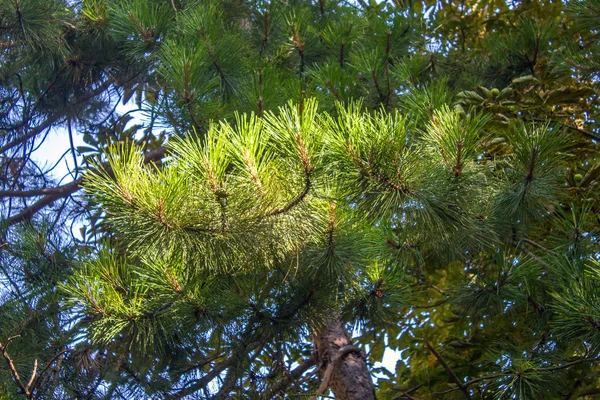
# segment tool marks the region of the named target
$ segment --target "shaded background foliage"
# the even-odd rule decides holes
[[[213,300],[201,307],[185,301],[172,316],[172,324],[186,326],[170,336],[172,325],[154,326],[150,317],[135,320],[129,333],[122,333],[118,319],[105,321],[105,332],[91,337],[89,304],[68,302],[63,286],[72,276],[92,283],[94,275],[112,289],[132,282],[132,270],[161,265],[136,258],[128,269],[123,261],[126,233],[106,229],[103,211],[80,195],[81,171],[106,160],[103,152],[113,143],[128,141],[146,149],[145,162],[161,163],[168,138],[207,135],[211,121],[224,120],[239,128],[234,112],[252,112],[261,117],[292,101],[298,105],[317,98],[319,111],[339,117],[338,103],[348,106],[361,97],[364,112],[399,110],[407,142],[421,146],[402,164],[409,184],[428,186],[449,203],[468,204],[471,221],[483,221],[446,234],[434,224],[400,227],[387,220],[382,239],[360,247],[394,251],[388,264],[371,266],[355,277],[356,287],[344,290],[346,320],[362,328],[356,342],[365,350],[370,366],[382,359],[385,347],[403,351],[394,373],[375,367],[380,398],[428,398],[450,389],[444,396],[464,397],[461,384],[475,397],[570,398],[595,393],[598,382],[595,362],[577,362],[597,357],[599,313],[597,302],[598,96],[600,6],[596,0],[564,2],[539,1],[389,2],[269,2],[172,0],[13,0],[0,3],[0,171],[3,225],[0,342],[6,349],[8,337],[19,335],[6,350],[26,386],[35,359],[39,364],[29,397],[99,398],[180,395],[194,391],[196,397],[209,397],[225,386],[217,382],[221,371],[237,370],[225,389],[265,395],[313,393],[320,383],[310,358],[311,346],[289,333],[303,330],[315,313],[304,311],[312,288],[305,281],[286,281],[285,268],[272,268],[267,283],[261,266],[242,279],[218,280],[184,288],[191,298]],[[63,179],[30,157],[56,127],[72,138],[64,156],[76,159],[77,169]],[[376,150],[370,164],[393,176],[394,151],[388,137],[349,131],[359,151]],[[470,189],[453,192],[441,177],[428,173],[429,164],[445,166]],[[9,398],[24,390],[3,364],[0,391]],[[360,178],[347,195],[376,194],[384,190]],[[163,304],[174,295],[171,281],[153,282]],[[450,163],[465,140],[472,140],[464,166]],[[359,234],[341,239],[350,257],[365,235]],[[399,200],[374,196],[370,205],[374,213]],[[272,316],[284,316],[281,330],[263,328]],[[295,185],[302,184],[302,173],[281,165]],[[459,385],[439,362],[436,351],[462,380]],[[496,236],[492,251],[486,237],[491,225]],[[143,115],[143,125],[132,125],[131,114]],[[81,136],[87,145],[75,149],[73,136]],[[133,301],[144,302],[141,293],[126,301],[137,312]],[[172,264],[177,273],[186,274],[185,265]],[[116,106],[126,103],[133,108],[124,114]],[[86,229],[73,236],[74,221]],[[485,197],[499,198],[490,210]],[[409,220],[421,218],[406,206]],[[150,283],[159,270],[145,272]],[[479,168],[490,175],[484,185]],[[133,341],[135,334],[154,340]],[[175,240],[166,234],[156,241]],[[576,362],[572,368],[551,369]],[[115,255],[106,254],[107,243]]]

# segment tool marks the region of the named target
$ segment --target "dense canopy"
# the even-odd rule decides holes
[[[330,396],[341,399],[513,398],[518,399],[586,398],[600,393],[600,305],[598,109],[600,3],[596,1],[372,1],[26,0],[0,2],[0,163],[2,239],[0,254],[0,398],[286,398]],[[63,178],[35,159],[36,148],[49,145],[54,129],[70,139],[64,155],[77,167]]]

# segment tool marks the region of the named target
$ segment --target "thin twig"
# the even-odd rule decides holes
[[[46,372],[51,366],[54,362],[57,359],[64,354],[70,351],[70,349],[64,349],[52,357],[52,358],[40,372],[33,388],[35,388],[40,381],[43,376]]]
[[[36,358],[34,361],[34,365],[32,373],[26,387],[28,391],[29,390],[36,379],[38,364],[38,362]]]
[[[458,386],[458,387],[464,394],[465,398],[470,399],[471,397],[468,390],[464,383],[460,380],[456,374],[443,358],[440,353],[438,353],[429,341],[425,340],[425,344],[432,354],[436,357],[443,367],[448,373]]]
[[[15,381],[23,393],[28,397],[31,397],[27,387],[22,382],[13,362],[12,358],[8,355],[7,350],[8,346],[12,340],[20,337],[20,335],[16,335],[8,338],[4,346],[0,341],[0,350],[2,354]]]
[[[548,249],[541,245],[531,240],[526,238],[522,238],[521,241],[526,243],[540,250],[544,251],[553,255],[557,255],[557,253],[549,249]]]
[[[413,397],[409,395],[414,392],[415,392],[423,386],[424,386],[424,383],[422,383],[408,390],[393,398],[393,400],[400,400],[404,398],[408,398],[409,400],[413,399]]]
[[[559,370],[565,369],[579,364],[585,363],[600,362],[600,357],[596,357],[594,358],[588,358],[577,360],[564,364],[556,366],[551,367],[537,368],[528,368],[524,370],[519,372],[522,375],[531,372],[553,372]],[[515,375],[518,373],[516,372],[503,372],[505,373],[500,373],[479,377],[469,381],[468,381],[461,385],[466,388],[476,383],[486,380],[495,379]],[[462,388],[458,387],[441,392],[435,392],[434,395],[443,395],[460,389]]]

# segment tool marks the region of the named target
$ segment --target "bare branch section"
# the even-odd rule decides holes
[[[10,226],[29,220],[39,211],[51,205],[59,199],[71,196],[81,188],[82,179],[78,179],[65,185],[54,188],[45,188],[19,192],[9,191],[0,192],[0,198],[5,197],[33,197],[43,195],[43,197],[17,214],[8,218],[6,223]],[[165,148],[161,146],[146,153],[143,162],[148,163],[161,160],[164,156],[166,152]]]
[[[49,128],[61,119],[59,116],[55,115],[50,117],[40,125],[32,129],[24,135],[14,139],[0,148],[0,155],[11,149],[18,146]],[[80,98],[74,99],[72,103],[75,105],[86,102],[106,91],[113,83],[113,79],[109,79],[96,88]]]
[[[24,384],[16,368],[13,360],[8,353],[8,345],[15,339],[19,338],[21,335],[16,335],[7,339],[6,343],[3,346],[0,341],[0,351],[7,364],[8,367],[15,382],[23,394],[29,399],[33,399],[35,390],[38,389],[43,377],[53,363],[62,355],[69,351],[68,349],[63,350],[50,359],[46,366],[38,373],[38,359],[34,360],[34,364],[30,378],[26,384]]]
[[[6,344],[2,345],[0,342],[0,349],[9,369],[14,380],[24,394],[30,399],[30,395],[29,388],[22,381],[15,367],[14,363],[12,359],[7,352],[8,346],[11,342],[13,340],[21,336],[19,335],[13,336],[7,339]]]
[[[441,355],[436,350],[430,342],[426,340],[425,343],[426,346],[429,350],[438,360],[443,367],[448,373],[454,382],[458,385],[458,389],[462,391],[466,399],[471,399],[471,396],[466,386],[460,379],[447,363]]]
[[[475,384],[483,381],[518,375],[524,375],[533,372],[552,372],[569,368],[576,365],[587,363],[593,363],[600,362],[600,357],[596,357],[594,358],[586,358],[555,366],[539,368],[530,368],[517,372],[512,371],[483,376],[473,379],[463,383],[458,387],[441,392],[435,392],[434,395],[441,396],[457,390],[461,390]]]
[[[279,394],[284,394],[292,383],[298,379],[306,372],[316,365],[316,364],[313,358],[311,358],[306,360],[288,374],[283,376],[283,378],[271,387],[270,391],[264,395],[264,399],[270,399],[274,397]]]

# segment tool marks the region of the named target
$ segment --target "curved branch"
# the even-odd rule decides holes
[[[308,152],[299,133],[297,134],[296,139],[305,177],[303,190],[297,197],[284,207],[278,208],[267,213],[265,216],[268,217],[274,216],[286,213],[303,201],[309,192],[312,184],[311,181],[312,172],[314,170],[309,157]]]
[[[285,206],[278,208],[267,213],[265,216],[268,217],[274,216],[286,213],[303,201],[309,192],[311,187],[310,172],[307,172],[306,175],[303,189],[301,193],[293,200]]]
[[[4,153],[9,150],[17,146],[34,137],[45,130],[50,127],[59,120],[59,116],[53,116],[40,125],[32,129],[25,135],[12,140],[0,148],[0,154]]]

